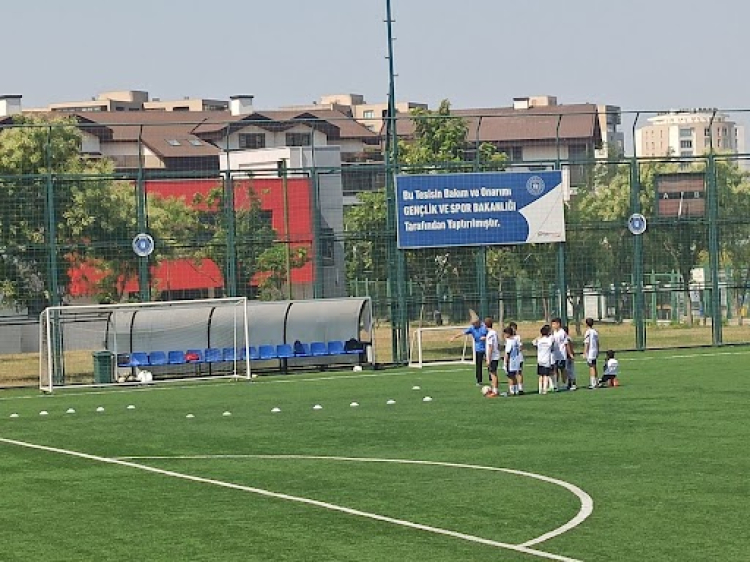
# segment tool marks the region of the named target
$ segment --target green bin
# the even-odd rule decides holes
[[[94,370],[94,384],[107,384],[112,382],[114,373],[114,354],[109,351],[96,351],[92,353]]]

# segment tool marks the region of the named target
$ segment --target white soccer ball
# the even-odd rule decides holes
[[[481,392],[483,396],[486,396],[492,392],[492,388],[490,386],[486,385],[481,388]]]
[[[354,365],[352,370],[355,372],[361,372],[362,370],[362,366],[358,365]]]
[[[123,375],[119,375],[117,378],[117,382],[120,383],[125,383],[127,380],[127,376]]]

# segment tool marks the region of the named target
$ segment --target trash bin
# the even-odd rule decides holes
[[[112,382],[114,373],[114,354],[109,351],[96,351],[92,353],[94,370],[94,384],[107,384]]]

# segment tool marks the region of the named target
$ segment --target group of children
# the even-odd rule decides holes
[[[541,328],[539,337],[535,338],[532,343],[537,350],[538,393],[545,394],[565,388],[572,391],[577,390],[574,360],[575,355],[567,327],[563,326],[560,318],[553,318],[550,325],[546,325]],[[517,332],[517,323],[511,322],[503,331],[504,344],[501,346],[499,333],[493,328],[494,323],[490,317],[483,322],[487,330],[485,338],[485,357],[490,377],[491,386],[484,394],[490,398],[499,396],[499,382],[498,371],[501,364],[508,380],[508,396],[524,395],[523,378],[523,369],[524,359],[521,339]],[[599,334],[594,328],[594,319],[586,318],[587,330],[584,337],[584,349],[583,354],[589,370],[589,389],[610,386],[618,386],[619,364],[612,350],[607,351],[603,376],[599,380],[597,362],[599,351]]]

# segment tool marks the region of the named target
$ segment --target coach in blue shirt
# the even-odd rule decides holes
[[[471,335],[474,341],[475,369],[476,384],[481,387],[485,360],[485,342],[488,330],[480,318],[473,316],[471,324],[463,333],[455,335],[450,339],[453,341],[464,335]]]

